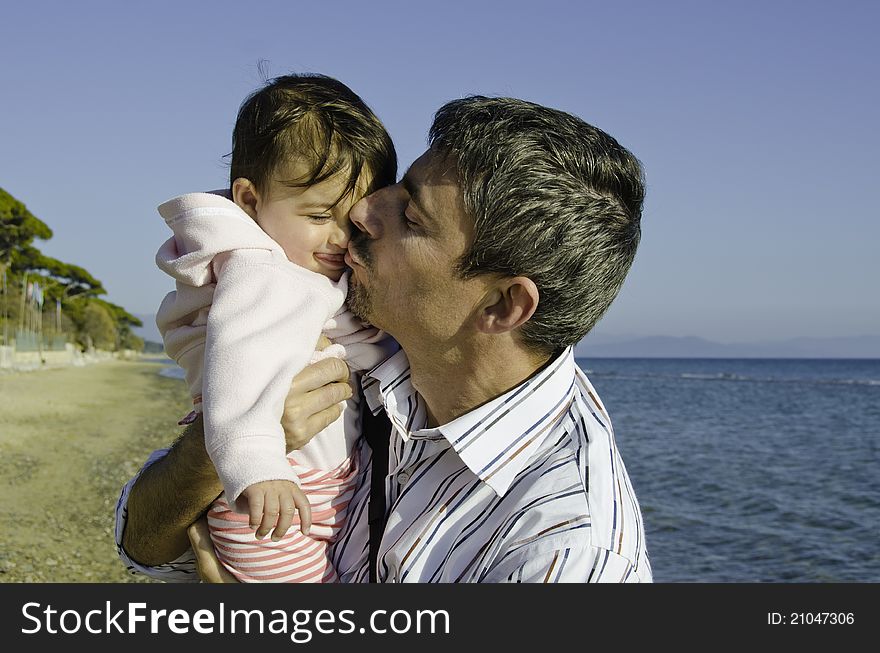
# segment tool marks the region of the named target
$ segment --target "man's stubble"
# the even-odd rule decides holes
[[[356,279],[353,271],[349,279],[347,302],[349,310],[358,318],[367,322],[373,323],[372,308],[373,303],[370,290]],[[374,262],[369,247],[370,238],[364,232],[358,232],[351,237],[350,245],[359,261],[368,272],[372,272]]]

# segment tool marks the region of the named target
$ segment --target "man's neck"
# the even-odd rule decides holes
[[[436,351],[412,351],[405,347],[410,366],[412,385],[426,402],[428,412],[428,427],[445,424],[509,391],[530,377],[548,361],[550,357],[533,353],[510,339],[496,339],[452,348],[440,354]]]

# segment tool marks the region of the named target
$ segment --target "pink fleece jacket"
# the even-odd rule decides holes
[[[165,297],[156,316],[167,352],[185,371],[188,385],[198,409],[199,396],[203,401],[206,448],[216,468],[230,505],[234,505],[243,489],[257,482],[276,479],[300,482],[286,458],[285,438],[280,421],[292,378],[315,357],[315,346],[322,331],[335,343],[330,353],[345,358],[352,370],[368,370],[391,354],[396,345],[382,332],[358,320],[344,307],[348,276],[337,282],[290,262],[279,245],[222,192],[187,194],[159,205],[159,212],[175,234],[157,251],[156,264],[176,280],[176,290]],[[346,410],[336,425],[319,435],[299,453],[301,462],[325,469],[335,466],[347,454],[358,434],[357,410]]]

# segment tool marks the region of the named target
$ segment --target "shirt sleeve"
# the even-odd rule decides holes
[[[482,582],[495,583],[631,583],[644,582],[650,578],[644,579],[628,559],[605,548],[584,544],[531,553],[522,550],[517,557],[519,562],[513,566],[505,565],[490,573]]]
[[[160,449],[152,453],[142,468],[123,488],[116,506],[115,516],[116,520],[115,529],[115,538],[118,555],[130,573],[135,574],[139,573],[155,579],[170,582],[199,582],[193,550],[189,549],[177,559],[169,563],[154,567],[149,567],[142,565],[131,558],[124,549],[122,543],[127,521],[127,503],[131,488],[145,468],[167,455],[169,449]]]
[[[223,484],[227,500],[232,504],[246,487],[258,482],[272,480],[299,481],[287,460],[284,434],[281,424],[284,403],[293,377],[308,364],[324,324],[344,302],[344,294],[325,277],[288,263],[275,261],[276,253],[254,249],[231,251],[218,266],[217,283],[207,325],[203,398],[204,404],[206,448]]]

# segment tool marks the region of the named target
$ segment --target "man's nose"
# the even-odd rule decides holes
[[[384,228],[381,217],[383,207],[387,207],[387,199],[386,197],[388,189],[381,189],[359,200],[350,211],[349,217],[353,225],[372,239],[380,238],[384,232]]]

